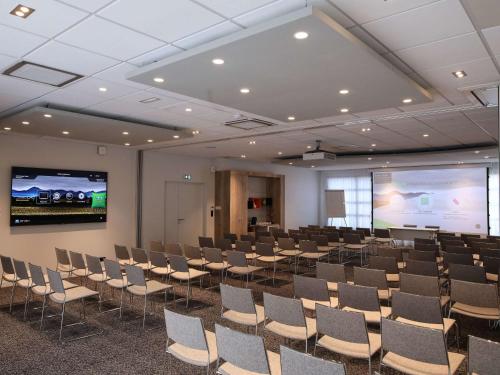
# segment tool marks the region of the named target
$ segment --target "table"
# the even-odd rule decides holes
[[[416,238],[420,238],[431,239],[435,238],[438,231],[438,229],[424,228],[400,227],[388,227],[390,234],[391,238],[398,240],[408,241],[412,241]]]

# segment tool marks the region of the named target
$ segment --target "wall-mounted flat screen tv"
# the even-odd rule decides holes
[[[86,223],[95,222],[107,222],[107,172],[49,169],[12,167],[11,209],[10,226],[18,226],[52,224]]]

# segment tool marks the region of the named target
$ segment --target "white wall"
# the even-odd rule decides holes
[[[12,135],[0,135],[0,253],[44,266],[55,267],[55,246],[101,256],[114,257],[114,243],[130,245],[135,244],[135,215],[136,157],[135,151],[117,147],[108,147],[108,155],[98,156],[95,145]],[[16,166],[108,171],[108,223],[29,226],[25,227],[10,227],[9,220],[10,210],[11,166]]]

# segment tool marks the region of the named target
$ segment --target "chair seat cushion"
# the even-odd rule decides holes
[[[244,275],[252,273],[263,269],[262,267],[252,266],[254,265],[249,265],[245,267],[230,266],[232,267],[228,268],[228,271],[232,273]]]
[[[401,317],[397,317],[395,320],[400,322],[417,326],[426,328],[437,329],[443,330],[446,335],[455,323],[455,319],[443,318],[443,324],[429,323],[422,322],[406,319]]]
[[[217,352],[216,337],[214,333],[209,331],[205,330],[205,336],[207,340],[208,348],[208,353],[207,350],[194,349],[184,345],[177,343],[172,344],[168,348],[168,352],[178,359],[184,362],[197,366],[207,366],[215,362],[218,356]]]
[[[147,280],[146,283],[146,287],[138,285],[128,285],[127,289],[131,294],[136,295],[142,296],[151,294],[166,290],[167,289],[172,288],[172,286],[167,284],[162,283],[155,280]]]
[[[4,273],[2,276],[3,279],[9,282],[14,282],[20,279],[14,274]]]
[[[400,290],[397,288],[390,288],[388,289],[378,289],[378,295],[379,299],[383,300],[387,300],[391,299],[393,291],[394,292]]]
[[[299,250],[282,250],[278,253],[281,255],[288,257],[292,257],[300,255],[302,252]]]
[[[305,340],[315,335],[316,333],[316,322],[314,318],[305,317],[307,329],[303,326],[294,326],[281,323],[276,321],[272,321],[265,326],[266,329],[282,337],[298,340]]]
[[[204,259],[190,259],[186,261],[188,262],[187,263],[192,266],[196,267],[200,267],[205,266],[208,262]]]
[[[498,274],[486,273],[486,278],[488,281],[497,282],[498,282]]]
[[[106,281],[107,285],[108,285],[114,288],[121,289],[127,286],[128,286],[127,278],[126,276],[122,276],[124,277],[120,280],[121,279],[110,279]]]
[[[355,309],[347,306],[343,308],[343,310],[348,311],[362,312],[364,314],[366,322],[369,323],[374,323],[379,324],[381,319],[381,317],[388,318],[391,314],[391,307],[384,306],[380,306],[381,311],[371,311]]]
[[[368,246],[365,244],[347,244],[343,246],[345,247],[343,248],[350,250],[355,250],[357,251],[362,250]]]
[[[217,373],[223,375],[264,375],[264,374],[246,370],[236,366],[228,362],[226,362],[219,367]],[[270,375],[281,375],[281,368],[280,355],[271,351],[267,351],[267,355],[269,363]]]
[[[152,262],[147,262],[149,263],[137,263],[134,265],[144,270],[151,270],[154,266],[150,263]]]
[[[303,252],[300,256],[300,257],[308,259],[318,259],[326,256],[329,254],[322,252]]]
[[[108,278],[105,272],[104,272],[100,274],[98,273],[96,273],[88,275],[88,278],[93,281],[99,282],[103,282],[107,280]]]
[[[399,274],[386,274],[386,278],[388,282],[399,282],[400,280]]]
[[[441,305],[442,307],[446,305],[447,305],[450,300],[450,296],[448,296],[444,295],[446,296],[441,296],[440,299]]]
[[[207,269],[218,271],[227,269],[229,266],[229,264],[225,261],[221,263],[208,263],[206,266]]]
[[[258,255],[255,253],[245,253],[245,256],[247,260],[252,260],[258,258]]]
[[[285,257],[287,256],[258,256],[257,260],[261,262],[269,263],[273,263],[281,261],[287,258]]]
[[[325,335],[318,340],[318,345],[328,350],[354,358],[367,359],[380,350],[381,344],[381,335],[376,333],[369,332],[368,337],[370,344],[366,343],[355,343],[338,339]]]
[[[413,360],[396,354],[392,352],[388,352],[382,359],[382,363],[387,366],[407,374],[414,375],[449,375],[448,368],[446,365],[439,365]],[[450,365],[450,373],[453,374],[457,371],[459,367],[465,358],[465,356],[461,354],[452,352],[448,352],[448,356]]]
[[[312,311],[316,311],[316,304],[318,304],[330,307],[335,308],[338,306],[338,299],[335,297],[330,297],[330,301],[318,301],[302,298],[301,299],[304,309]]]
[[[208,274],[208,272],[206,271],[202,271],[192,268],[190,268],[188,272],[180,272],[176,271],[171,274],[171,278],[172,277],[178,280],[185,281],[194,279],[199,278]]]
[[[88,275],[89,272],[87,268],[83,269],[73,269],[72,274],[74,276],[84,277]]]
[[[69,302],[97,295],[99,294],[98,292],[82,286],[77,286],[77,287],[65,290],[65,293],[54,293],[49,296],[52,301],[59,303]]]
[[[246,313],[239,312],[234,310],[226,310],[221,316],[233,322],[249,326],[254,326],[263,322],[265,318],[264,307],[260,305],[255,305],[256,314]]]
[[[326,253],[331,251],[333,249],[329,246],[322,246],[318,245],[317,248],[319,252],[326,252]]]
[[[451,308],[451,312],[452,312],[468,316],[482,319],[495,320],[500,319],[500,308],[495,308],[481,307],[464,304],[459,302],[455,302]]]
[[[118,259],[118,263],[121,265],[131,265],[135,264],[134,260],[131,258],[129,259]]]
[[[164,276],[171,274],[173,271],[170,267],[170,265],[166,266],[168,267],[155,267],[151,269],[151,272],[157,275]]]

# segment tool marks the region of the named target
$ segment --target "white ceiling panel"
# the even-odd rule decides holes
[[[500,55],[500,26],[495,26],[497,27],[486,28],[488,29],[483,29],[482,32],[488,43],[488,44],[494,55]]]
[[[74,8],[52,0],[44,0],[43,2],[34,0],[23,0],[22,4],[35,9],[31,16],[26,19],[11,15],[10,12],[19,4],[19,0],[4,0],[0,2],[0,23],[6,25],[14,27],[19,29],[50,38],[65,30],[88,15],[89,14]],[[57,17],[57,20],[53,19],[55,15],[63,15]]]
[[[406,131],[413,132],[424,132],[430,129],[429,127],[421,122],[413,118],[404,118],[402,119],[386,120],[382,121],[378,121],[377,124],[387,129],[401,133],[405,133]]]
[[[4,71],[3,70],[13,65],[19,59],[17,59],[13,57],[0,54],[0,70]]]
[[[211,41],[219,38],[234,32],[243,29],[234,23],[229,21],[226,21],[219,24],[212,26],[205,30],[198,32],[187,37],[179,40],[175,42],[175,45],[180,47],[184,49],[189,49],[197,46]]]
[[[94,105],[95,105],[108,99],[97,95],[85,93],[84,92],[67,89],[59,89],[42,97],[41,99],[46,102],[57,106],[68,107],[79,109]]]
[[[114,82],[141,89],[145,89],[149,88],[149,86],[131,81],[125,78],[126,74],[136,69],[136,66],[128,63],[121,63],[111,67],[100,72],[94,75],[96,77],[108,81]]]
[[[152,38],[100,18],[94,16],[85,20],[74,27],[67,31],[56,39],[62,42],[107,56],[120,60],[127,60],[165,45],[161,41]]]
[[[399,108],[404,112],[408,112],[428,110],[437,108],[450,106],[450,102],[443,96],[434,89],[430,89],[431,94],[433,99],[433,101],[429,103],[405,105]]]
[[[97,78],[90,77],[85,79],[80,80],[66,87],[68,90],[82,92],[90,95],[94,95],[99,98],[107,99],[111,99],[131,94],[138,91],[138,89],[133,87],[128,86],[117,83],[102,80]],[[106,91],[101,91],[100,88],[106,89]]]
[[[441,0],[422,7],[365,24],[364,27],[393,51],[412,47],[451,37],[462,34],[473,32],[474,28],[459,0]]]
[[[3,42],[0,43],[0,53],[3,54],[15,57],[21,57],[47,41],[49,39],[9,27],[0,24],[0,34]],[[6,41],[11,41],[10,43]]]
[[[267,4],[271,3],[276,0],[250,0],[252,1],[244,0],[198,0],[198,2],[220,14],[226,17],[231,18],[237,16],[255,9]]]
[[[16,107],[17,106],[22,104],[29,100],[29,99],[24,96],[10,93],[4,93],[0,88],[0,114],[3,112]]]
[[[372,35],[367,32],[362,28],[358,26],[350,28],[348,30],[377,52],[381,54],[386,53],[390,52],[389,51],[385,46],[375,39]]]
[[[128,60],[129,63],[139,66],[144,66],[156,62],[180,52],[182,52],[182,49],[175,46],[169,44],[139,56],[132,59]]]
[[[135,0],[122,0],[111,5],[99,13],[99,15],[134,29],[145,33],[168,42],[172,42],[224,21],[224,19],[203,7],[188,0],[177,0],[173,1],[157,0],[149,0],[146,5],[144,2]]]
[[[55,87],[48,85],[41,84],[18,78],[0,75],[0,93],[6,95],[13,94],[17,97],[31,98],[36,98],[56,89]]]
[[[113,2],[114,0],[83,0],[85,1],[79,0],[59,0],[57,1],[62,2],[89,12],[94,12]]]
[[[51,41],[28,55],[24,58],[28,61],[67,71],[84,75],[91,75],[118,63],[118,61],[113,59],[82,50],[81,49],[53,41]]]
[[[302,8],[306,6],[306,0],[279,0],[275,1],[268,5],[247,13],[241,16],[234,18],[237,23],[242,25],[246,27],[249,27],[293,11]]]
[[[398,51],[397,55],[413,68],[418,71],[426,70],[479,59],[484,58],[489,56],[479,36],[475,33],[470,33],[407,49]]]

